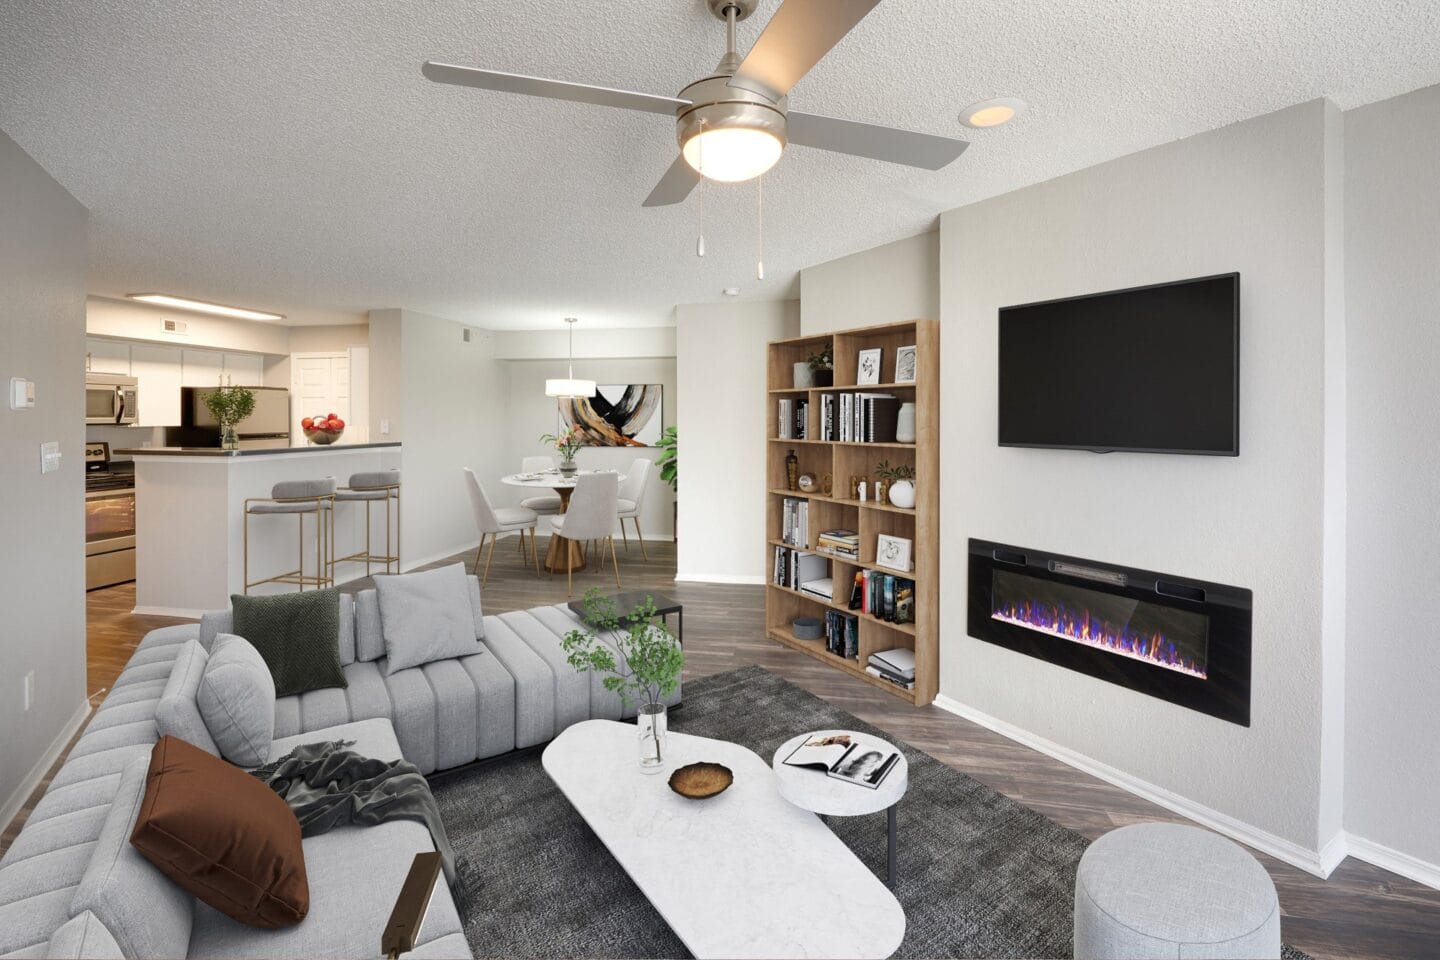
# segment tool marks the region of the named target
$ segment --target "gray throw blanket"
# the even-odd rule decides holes
[[[422,822],[429,830],[436,848],[441,853],[445,875],[458,900],[460,893],[454,854],[429,785],[413,764],[405,761],[388,762],[368,758],[348,749],[354,741],[335,741],[301,745],[280,759],[251,771],[285,800],[298,819],[303,837],[314,836],[346,824],[371,825],[402,818]]]

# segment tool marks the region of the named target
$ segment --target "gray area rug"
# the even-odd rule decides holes
[[[453,845],[467,877],[467,899],[461,906],[468,942],[477,957],[554,958],[570,957],[661,958],[690,956],[682,944],[543,772],[538,751],[434,777],[431,782]],[[1088,840],[904,743],[911,783],[899,810],[899,884],[895,892],[907,915],[907,932],[897,957],[1070,957],[1074,876]],[[757,666],[686,682],[683,707],[672,716],[672,730],[742,743],[768,761],[778,746],[799,731],[842,727],[885,736],[881,731]],[[878,876],[885,874],[885,814],[855,818],[831,818],[831,827]],[[1285,960],[1308,960],[1305,954],[1286,947]]]

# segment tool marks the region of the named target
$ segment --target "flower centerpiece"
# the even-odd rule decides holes
[[[578,671],[605,673],[602,686],[618,695],[624,705],[636,707],[639,742],[639,761],[643,772],[658,773],[665,763],[667,735],[665,698],[679,685],[684,662],[683,649],[658,616],[652,596],[624,615],[617,613],[614,601],[593,587],[585,594],[583,619],[587,629],[570,630],[561,641],[569,664]]]
[[[581,429],[577,426],[572,426],[559,434],[545,434],[540,437],[541,441],[552,446],[561,456],[560,472],[566,476],[573,476],[577,471],[577,466],[574,459],[576,454],[585,445]]]
[[[222,449],[238,449],[238,439],[235,432],[235,425],[252,414],[254,410],[255,400],[253,392],[244,387],[225,383],[222,378],[216,390],[204,395],[204,402],[207,409],[217,422],[220,428]]]

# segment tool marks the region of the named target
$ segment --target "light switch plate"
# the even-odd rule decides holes
[[[9,403],[11,410],[20,410],[33,408],[35,400],[35,383],[19,377],[12,377],[10,380]]]
[[[60,446],[58,442],[52,441],[40,444],[41,468],[42,474],[56,471],[60,468],[61,458]]]
[[[380,419],[380,432],[382,436],[388,436],[390,432],[390,423],[389,419]]]

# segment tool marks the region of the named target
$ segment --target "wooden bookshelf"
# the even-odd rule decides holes
[[[828,557],[835,596],[832,601],[770,581],[766,591],[767,636],[919,706],[930,703],[938,691],[939,491],[939,326],[935,320],[915,320],[771,342],[768,346],[766,452],[767,540],[765,547],[767,579],[772,570],[776,546],[814,551],[820,532],[841,527],[859,533],[861,557],[853,560],[835,556]],[[885,393],[916,404],[916,439],[914,443],[821,440],[821,395],[857,391]],[[850,585],[857,570],[870,570],[912,579],[915,584],[914,622],[894,623],[848,608]],[[849,479],[861,475],[873,484],[876,466],[882,461],[915,467],[916,502],[913,508],[850,498]],[[797,616],[823,617],[832,608],[858,616],[859,623],[859,657],[844,658],[827,650],[825,640],[801,640],[795,636],[790,622]],[[912,648],[916,656],[916,683],[911,691],[864,672],[870,654],[895,647]],[[859,351],[882,348],[881,381],[893,381],[897,348],[916,346],[916,382],[856,385]],[[823,387],[794,387],[793,365],[830,345],[834,358],[834,385]],[[907,574],[875,564],[876,539],[880,533],[911,539],[913,570]],[[809,501],[808,543],[801,547],[782,541],[785,498]],[[784,399],[808,399],[807,439],[786,439],[779,437],[779,404]],[[832,492],[788,490],[785,460],[793,448],[799,461],[799,472],[832,477]]]

